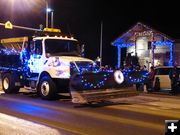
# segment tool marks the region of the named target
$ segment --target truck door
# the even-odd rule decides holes
[[[37,40],[32,42],[30,47],[31,51],[30,65],[30,69],[32,73],[37,73],[41,72],[41,71],[43,67],[43,62],[42,51],[43,53],[42,48],[42,40]]]

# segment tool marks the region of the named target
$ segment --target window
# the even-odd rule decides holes
[[[35,54],[40,55],[42,55],[42,40],[36,40],[35,43]]]
[[[156,75],[169,75],[169,71],[170,72],[172,68],[159,68],[157,69],[156,70]]]
[[[37,40],[32,42],[31,43],[30,48],[31,54],[40,55],[42,55],[42,40]]]
[[[79,46],[77,42],[75,41],[67,40],[51,39],[46,39],[45,42],[46,53],[47,53],[53,56],[58,55],[68,55],[73,56],[73,55],[75,56],[79,55]]]

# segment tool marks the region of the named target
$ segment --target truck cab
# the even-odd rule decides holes
[[[36,34],[33,38],[29,39],[28,37],[20,38],[14,38],[1,40],[4,45],[5,52],[7,52],[7,49],[16,50],[17,52],[16,57],[19,56],[19,60],[21,65],[14,68],[10,65],[14,65],[11,63],[4,65],[0,65],[1,68],[3,79],[2,78],[3,84],[3,88],[6,93],[13,93],[15,88],[17,92],[21,87],[25,87],[32,90],[36,90],[40,94],[42,98],[47,99],[52,99],[57,93],[62,92],[68,92],[69,82],[74,73],[81,72],[84,70],[88,70],[89,65],[93,66],[94,62],[89,59],[81,57],[80,52],[80,48],[77,40],[72,37],[64,36],[59,33],[50,33],[40,33]],[[19,44],[21,49],[15,49],[17,44],[17,41],[22,43]],[[12,57],[8,55],[3,55],[4,58],[8,56],[12,59],[15,58],[13,53]],[[10,88],[10,81],[17,82]],[[2,70],[2,69],[9,68],[9,70]],[[9,44],[13,45],[15,46],[9,46]]]
[[[33,40],[30,45],[30,58],[28,61],[28,65],[30,73],[33,78],[32,80],[37,80],[36,85],[40,85],[40,88],[42,83],[41,79],[45,77],[49,79],[53,79],[51,80],[56,83],[56,86],[58,90],[67,90],[69,83],[69,81],[74,72],[73,73],[70,66],[75,65],[77,72],[81,70],[79,66],[79,65],[83,64],[83,66],[93,65],[93,61],[89,59],[84,58],[80,56],[80,51],[79,47],[78,42],[77,40],[71,37],[72,38],[64,37],[60,36],[60,37],[56,36],[52,37],[47,36],[45,37],[39,37],[33,38]],[[43,85],[44,90],[46,86],[47,85]]]
[[[30,58],[28,62],[28,67],[30,68],[30,72],[36,74],[39,76],[44,72],[46,72],[53,78],[65,79],[69,79],[71,77],[70,70],[71,63],[81,62],[92,63],[93,63],[93,61],[89,59],[83,58],[80,56],[80,52],[78,42],[76,39],[65,37],[36,37],[38,38],[34,38],[30,45]]]

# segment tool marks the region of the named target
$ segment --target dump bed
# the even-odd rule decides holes
[[[29,42],[28,41],[28,37],[16,37],[18,38],[13,38],[1,39],[0,42],[1,43],[0,48],[0,67],[1,69],[12,68],[17,68],[21,66],[20,55],[21,52],[23,47],[24,47],[25,43]]]
[[[8,55],[0,54],[0,65],[1,69],[2,67],[6,68],[4,67],[9,68],[17,68],[21,66],[20,55]]]

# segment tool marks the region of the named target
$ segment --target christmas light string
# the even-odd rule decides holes
[[[149,74],[148,71],[144,70],[132,69],[124,69],[123,72],[126,82],[127,81],[132,84],[138,83],[142,83],[145,82],[148,77]]]

